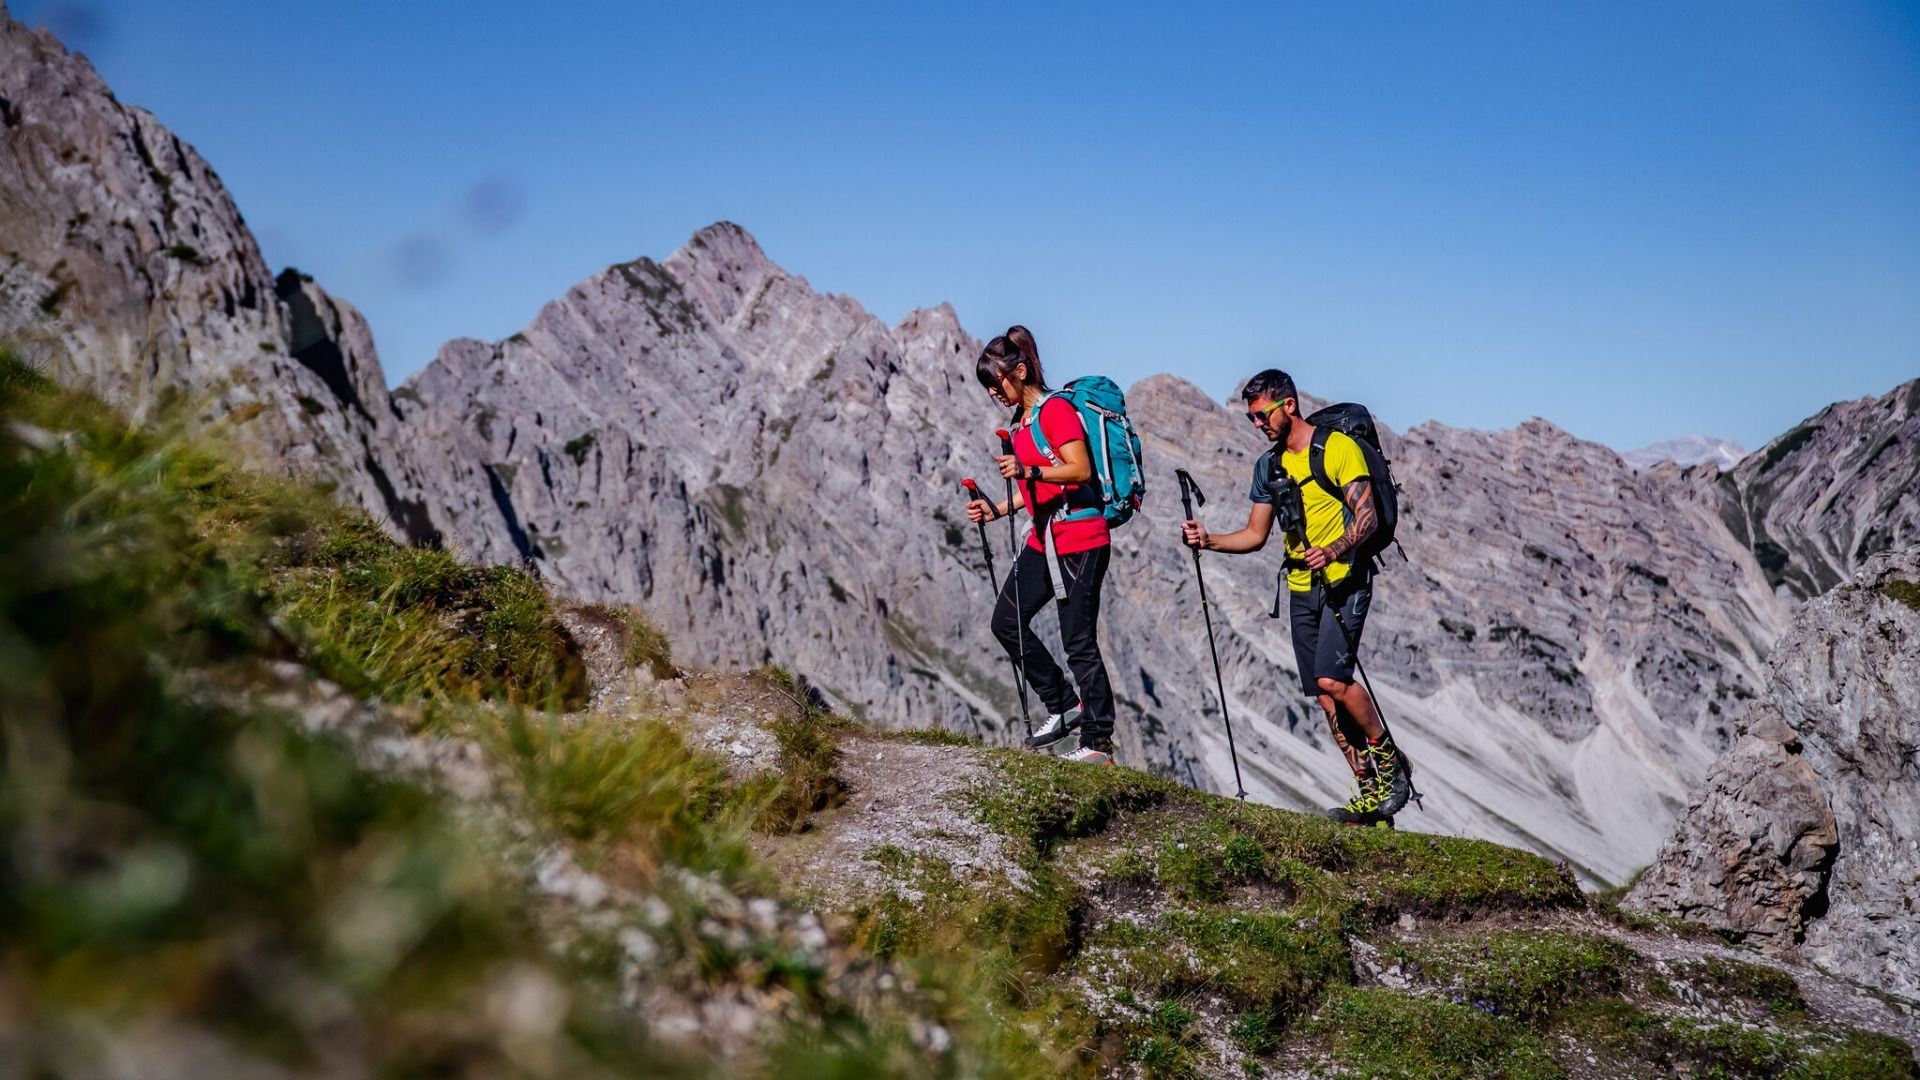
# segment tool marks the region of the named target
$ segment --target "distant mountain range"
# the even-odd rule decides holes
[[[271,274],[241,216],[208,164],[149,114],[118,102],[84,59],[6,19],[0,29],[0,327],[67,382],[95,390],[139,417],[182,405],[260,464],[319,478],[414,542],[446,544],[480,560],[526,563],[580,598],[642,605],[695,663],[785,665],[808,676],[838,707],[891,727],[947,726],[1010,742],[1016,703],[985,621],[993,592],[962,512],[959,479],[987,474],[997,415],[971,376],[978,343],[945,304],[887,326],[848,297],[823,295],[772,262],[743,228],[716,223],[665,259],[639,258],[591,273],[506,340],[449,342],[429,367],[389,393],[368,328],[354,308],[295,270]],[[1387,439],[1407,515],[1369,626],[1368,672],[1431,797],[1407,825],[1496,838],[1566,859],[1592,880],[1620,882],[1647,862],[1758,688],[1762,661],[1800,600],[1836,583],[1874,552],[1920,539],[1920,382],[1881,398],[1836,405],[1744,459],[1715,468],[1640,469],[1539,419],[1499,433],[1426,424]],[[1209,524],[1234,524],[1260,442],[1234,409],[1167,374],[1131,386],[1128,401],[1147,442],[1148,507],[1119,537],[1102,638],[1121,703],[1121,758],[1216,791],[1232,779],[1189,557],[1176,538],[1172,468],[1188,466],[1210,494]],[[1236,733],[1253,797],[1293,808],[1340,802],[1345,786],[1317,709],[1297,693],[1285,621],[1270,620],[1275,559],[1208,557],[1206,564]],[[1074,374],[1076,358],[1046,354],[1052,371]]]
[[[1638,469],[1651,467],[1663,461],[1670,461],[1682,467],[1711,463],[1723,471],[1729,470],[1748,455],[1749,451],[1736,442],[1702,435],[1688,435],[1653,443],[1620,456],[1631,466]]]

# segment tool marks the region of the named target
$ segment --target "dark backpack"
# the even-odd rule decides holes
[[[1345,508],[1342,492],[1332,483],[1325,470],[1326,442],[1331,431],[1338,431],[1355,440],[1367,464],[1376,517],[1375,529],[1354,554],[1352,562],[1358,565],[1370,560],[1381,566],[1380,557],[1394,541],[1399,509],[1397,487],[1391,476],[1390,463],[1381,448],[1377,427],[1368,409],[1357,403],[1341,403],[1324,407],[1306,419],[1316,429],[1309,453],[1310,478]]]

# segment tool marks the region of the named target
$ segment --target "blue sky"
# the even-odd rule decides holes
[[[506,337],[548,301],[610,262],[669,252],[711,220],[741,222],[782,265],[894,322],[912,308],[950,300],[977,336],[1025,321],[1056,375],[1098,370],[1122,380],[1173,370],[1220,397],[1259,366],[1286,366],[1310,393],[1368,401],[1390,425],[1508,426],[1533,414],[1622,448],[1693,431],[1759,444],[1831,400],[1879,392],[1920,373],[1920,6],[1911,3],[1399,4],[1155,8],[1137,5],[840,5],[179,2],[172,4],[13,0],[20,18],[53,24],[90,55],[121,98],[153,110],[220,170],[275,267],[294,263],[364,310],[396,384],[453,336]]]

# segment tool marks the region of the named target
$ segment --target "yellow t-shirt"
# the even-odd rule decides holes
[[[1284,471],[1300,486],[1306,527],[1306,544],[1297,544],[1292,537],[1287,538],[1288,558],[1301,558],[1308,546],[1325,547],[1339,539],[1347,528],[1348,512],[1340,492],[1351,482],[1370,476],[1366,460],[1357,443],[1343,432],[1329,432],[1323,467],[1337,490],[1329,494],[1312,478],[1309,462],[1310,450],[1298,453],[1286,452],[1278,445],[1257,459],[1249,497],[1254,503],[1273,503],[1267,488],[1274,458],[1278,458]],[[1308,592],[1312,587],[1312,571],[1302,568],[1288,570],[1288,588],[1295,592]],[[1329,584],[1336,584],[1350,575],[1352,568],[1349,561],[1331,562],[1325,570]]]

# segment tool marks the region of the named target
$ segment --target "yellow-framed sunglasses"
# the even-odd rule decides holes
[[[1249,422],[1258,425],[1262,424],[1270,415],[1274,411],[1282,407],[1288,399],[1282,398],[1262,408],[1247,410],[1246,415]]]

